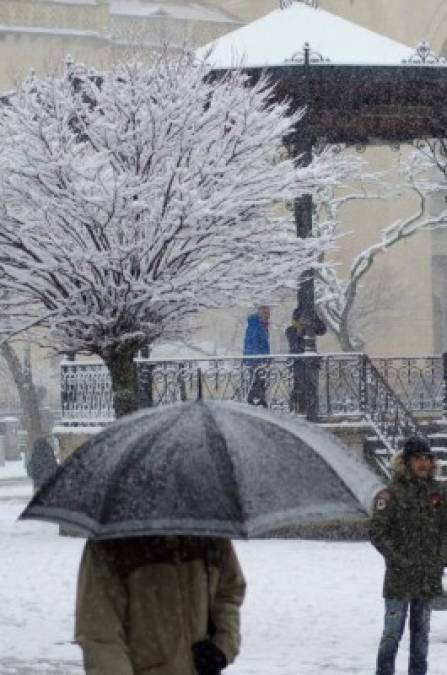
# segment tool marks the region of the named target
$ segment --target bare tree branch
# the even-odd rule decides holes
[[[417,195],[418,205],[415,211],[407,217],[400,219],[391,225],[383,229],[379,240],[360,252],[352,261],[346,279],[339,279],[339,267],[321,268],[316,271],[317,287],[317,297],[319,312],[328,326],[337,337],[342,348],[348,350],[358,349],[363,345],[360,336],[352,332],[353,328],[350,319],[357,298],[360,285],[378,257],[385,251],[395,246],[404,239],[413,236],[416,232],[447,226],[447,210],[443,208],[439,214],[431,214],[428,207],[428,197],[445,188],[446,163],[444,142],[426,142],[403,166],[402,172],[405,177],[404,186],[381,189],[379,181],[377,191],[371,192],[363,186],[361,190],[351,192],[338,198],[334,198],[332,190],[321,198],[320,207],[331,217],[322,226],[322,231],[328,230],[334,235],[340,226],[339,213],[340,207],[353,200],[364,199],[384,199],[410,190],[413,195]],[[439,171],[442,175],[439,180]]]

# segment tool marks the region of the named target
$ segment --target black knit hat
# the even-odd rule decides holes
[[[421,436],[414,435],[407,438],[405,441],[402,454],[403,459],[405,463],[408,463],[412,456],[418,456],[422,455],[433,460],[434,458],[430,445],[428,441],[425,437]]]

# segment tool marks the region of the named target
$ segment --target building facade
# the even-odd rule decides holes
[[[156,45],[165,39],[174,46],[180,45],[186,40],[195,44],[204,44],[216,37],[241,25],[241,20],[219,7],[208,6],[204,3],[164,0],[157,2],[150,0],[0,0],[0,90],[4,91],[14,86],[15,79],[24,77],[32,68],[39,73],[47,72],[59,68],[68,54],[76,61],[103,67],[137,44],[144,48]]]
[[[108,62],[110,49],[108,35],[108,3],[104,0],[93,2],[61,3],[27,0],[0,0],[0,89],[4,90],[13,87],[16,79],[27,75],[31,69],[41,72],[48,72],[60,66],[68,54],[78,61],[102,64]]]

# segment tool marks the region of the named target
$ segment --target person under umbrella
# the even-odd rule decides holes
[[[225,664],[234,660],[239,648],[239,613],[245,590],[244,579],[230,539],[257,537],[283,528],[321,524],[367,522],[369,505],[383,484],[369,466],[325,431],[298,418],[287,419],[252,406],[201,400],[142,411],[122,418],[88,440],[72,454],[33,498],[19,518],[44,520],[70,526],[90,538],[82,559],[79,576],[76,617],[76,639],[83,648],[87,675],[217,675]]]
[[[77,590],[75,638],[83,651],[85,672],[89,675],[216,675],[237,657],[240,644],[240,608],[245,592],[245,581],[231,541],[223,538],[176,536],[155,536],[87,542],[81,561]]]

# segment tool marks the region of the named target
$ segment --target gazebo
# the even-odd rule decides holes
[[[309,161],[314,147],[325,143],[364,146],[371,144],[404,144],[427,138],[440,138],[447,135],[447,114],[445,108],[447,97],[447,68],[445,62],[434,54],[426,42],[422,42],[414,49],[345,20],[318,7],[317,0],[281,0],[278,9],[250,24],[220,38],[213,44],[199,49],[198,56],[207,55],[215,70],[243,67],[254,79],[266,71],[276,84],[278,98],[287,97],[295,109],[306,107],[306,116],[291,144],[291,151],[303,161]],[[295,201],[295,217],[298,236],[312,235],[312,203],[309,196]],[[309,318],[314,313],[313,280],[308,278],[298,290],[298,301]],[[310,350],[316,349],[311,340]]]

